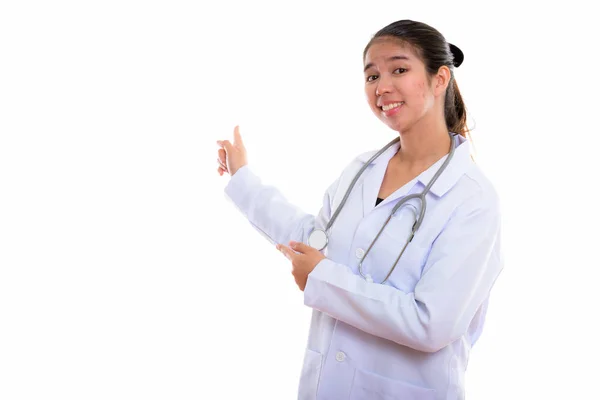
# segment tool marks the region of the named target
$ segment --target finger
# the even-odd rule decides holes
[[[233,146],[229,140],[223,140],[225,141],[220,141],[222,142],[222,146],[227,154],[231,154],[233,150]]]
[[[316,249],[301,242],[290,241],[290,247],[297,252],[305,254],[306,253]]]
[[[218,150],[218,155],[222,164],[225,165],[226,161],[226,154],[225,150],[221,148],[221,149]]]
[[[289,260],[293,260],[295,254],[291,249],[286,246],[282,244],[278,244],[276,247],[279,251],[283,253]]]
[[[227,170],[227,166],[225,165],[221,159],[217,158],[217,163],[218,161],[219,166],[225,170]]]
[[[239,128],[239,125],[234,128],[234,145],[237,146],[244,146],[243,140],[242,140]]]
[[[216,143],[219,146],[227,153],[233,148],[233,146],[229,140],[217,140]]]

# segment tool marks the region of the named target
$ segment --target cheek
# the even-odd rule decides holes
[[[379,109],[376,105],[377,101],[375,93],[375,91],[370,88],[366,88],[368,89],[365,89],[365,93],[367,101],[371,109],[375,111]]]
[[[426,87],[425,82],[421,81],[417,81],[419,82],[415,82],[414,89],[415,94],[417,94],[417,97],[423,100],[426,98]]]
[[[413,105],[418,105],[426,109],[431,102],[428,83],[424,81],[417,81],[413,83],[412,89]]]
[[[371,102],[374,100],[375,96],[375,91],[372,87],[368,86],[366,86],[365,89],[365,94],[369,102]]]

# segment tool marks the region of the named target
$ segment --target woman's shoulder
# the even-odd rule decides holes
[[[368,162],[371,158],[371,157],[377,153],[377,150],[370,150],[372,151],[367,151],[354,156],[350,156],[343,164],[342,170],[342,174],[344,174],[355,171],[359,169],[364,166],[364,164]]]
[[[498,208],[500,205],[500,195],[495,185],[482,168],[473,161],[468,167],[465,172],[462,179],[460,179],[457,186],[459,190],[463,192],[463,195],[467,203],[472,202],[476,202],[480,207],[489,208]]]
[[[354,157],[353,162],[359,163],[363,164],[367,162],[376,154],[378,150],[372,150],[361,153]]]

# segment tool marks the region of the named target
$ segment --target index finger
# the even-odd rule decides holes
[[[243,142],[239,129],[239,125],[236,125],[234,129],[234,143],[243,146]]]

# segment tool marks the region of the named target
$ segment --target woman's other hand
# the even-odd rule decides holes
[[[218,140],[217,144],[221,147],[218,151],[218,156],[217,160],[219,165],[217,171],[221,177],[224,173],[228,173],[232,176],[236,173],[238,169],[248,164],[246,151],[239,130],[239,126],[234,127],[234,140],[232,145],[228,140]]]
[[[320,261],[326,258],[320,251],[301,242],[290,241],[290,248],[282,244],[277,244],[276,248],[284,254],[292,263],[292,274],[298,287],[302,291],[304,291],[307,281],[309,275]]]

